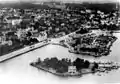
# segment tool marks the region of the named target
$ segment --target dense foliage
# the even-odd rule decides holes
[[[83,59],[78,58],[72,62],[71,61],[70,59],[66,58],[67,59],[64,58],[60,60],[55,57],[53,58],[47,58],[43,60],[45,61],[41,61],[39,57],[36,63],[35,61],[36,66],[37,65],[39,65],[45,68],[49,68],[47,69],[51,68],[55,70],[57,71],[55,72],[62,73],[68,72],[68,67],[71,66],[76,66],[77,71],[80,71],[82,69],[89,69],[90,68],[90,64],[92,64],[88,61]],[[98,64],[96,63],[94,63],[91,69],[93,71],[98,68]]]

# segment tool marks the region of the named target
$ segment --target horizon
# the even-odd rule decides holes
[[[56,2],[69,3],[82,3],[86,2],[91,3],[119,3],[120,5],[120,0],[43,0],[45,1],[41,0],[3,0],[5,1],[1,0],[0,0],[0,4],[4,4],[13,3],[39,3],[37,4],[45,2],[52,2],[50,1]]]

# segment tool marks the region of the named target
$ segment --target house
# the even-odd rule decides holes
[[[10,46],[14,43],[10,40],[8,42],[9,47]]]
[[[86,9],[87,14],[88,13],[89,13],[93,12],[89,9]]]
[[[12,25],[16,25],[21,23],[20,22],[23,20],[21,18],[17,16],[12,16],[14,17],[7,17],[6,19],[7,23],[12,23]]]
[[[73,39],[69,37],[70,38],[65,38],[65,42],[70,43],[74,40]]]
[[[26,33],[28,33],[23,29],[19,29],[16,33],[16,34],[18,38],[18,39],[22,39],[22,38],[26,37]]]
[[[0,36],[0,43],[2,44],[6,44],[6,37],[4,36]]]
[[[47,39],[47,33],[45,32],[40,32],[38,37],[36,38],[40,41],[42,41]]]
[[[76,74],[77,72],[76,66],[68,66],[68,73],[70,73],[72,75]]]

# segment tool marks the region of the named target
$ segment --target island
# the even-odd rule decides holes
[[[105,56],[109,55],[111,51],[110,49],[113,44],[117,39],[117,37],[113,36],[113,34],[109,31],[93,30],[90,31],[92,32],[87,32],[83,34],[82,32],[82,34],[79,32],[78,31],[76,32],[72,35],[70,35],[66,38],[59,41],[58,44],[62,46],[67,47],[69,50],[69,52],[77,54],[80,54],[92,56],[96,57]]]
[[[78,58],[77,57],[74,61],[70,61],[72,60],[67,58],[62,58],[60,61],[58,58],[54,57],[52,58],[47,58],[43,60],[45,61],[41,61],[41,60],[39,57],[36,62],[34,62],[30,63],[30,65],[37,68],[53,74],[59,76],[66,77],[77,76],[81,76],[85,74],[92,73],[100,72],[111,71],[111,70],[120,68],[119,64],[118,63],[110,62],[90,62],[90,61]]]

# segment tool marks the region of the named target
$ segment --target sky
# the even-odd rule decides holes
[[[99,3],[104,2],[113,2],[120,1],[120,0],[50,0],[53,1],[57,1],[70,2],[82,2],[86,1],[95,2],[101,2]],[[38,1],[38,3],[42,1],[51,1],[49,0],[0,0],[0,3],[7,3],[20,2],[33,2],[37,3]]]

